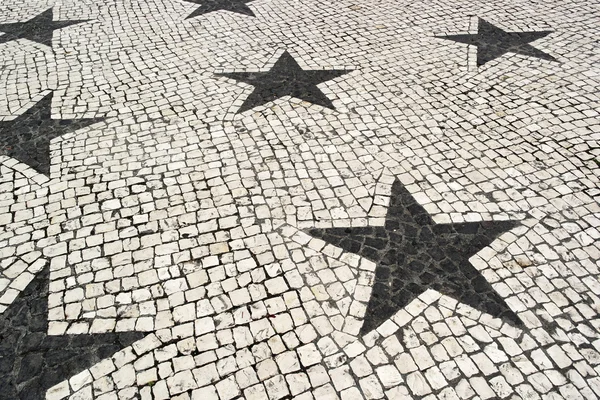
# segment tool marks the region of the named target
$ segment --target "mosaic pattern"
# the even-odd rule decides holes
[[[67,376],[72,376],[77,385],[83,385],[92,378],[89,374],[76,375],[82,371],[142,337],[141,333],[134,332],[117,334],[110,333],[91,335],[80,334],[55,336],[47,334],[48,322],[48,307],[47,303],[49,268],[44,268],[0,317],[0,367],[2,371],[0,399],[46,399],[46,390],[60,382]]]
[[[303,70],[286,50],[279,58],[268,72],[243,72],[223,73],[219,75],[247,83],[252,84],[255,88],[251,94],[245,99],[238,112],[243,112],[285,96],[290,96],[325,107],[334,108],[333,104],[316,85],[320,83],[343,75],[350,71],[340,70]]]
[[[600,188],[598,12],[595,3],[582,0],[534,2],[524,0],[429,2],[253,0],[237,1],[130,0],[114,2],[0,2],[0,335],[0,397],[57,400],[173,399],[177,400],[590,399],[600,398]]]
[[[52,119],[51,112],[53,94],[51,92],[24,113],[9,121],[0,121],[0,154],[9,156],[29,166],[41,174],[49,175],[50,169],[50,141],[67,133],[86,127],[102,120],[101,118],[81,119],[77,120],[57,119]]]
[[[511,53],[538,58],[550,61],[557,61],[554,57],[532,46],[530,43],[536,40],[544,37],[552,33],[552,31],[526,32],[507,32],[480,18],[478,20],[478,30],[477,34],[470,34],[439,36],[438,37],[461,43],[477,45],[477,65],[480,66],[501,56],[507,53]]]
[[[47,46],[52,48],[52,36],[54,31],[60,29],[76,24],[88,21],[85,20],[53,21],[53,9],[51,8],[25,22],[4,23],[0,23],[0,32],[4,33],[0,38],[0,43],[5,43],[13,40],[24,39],[30,40]]]
[[[496,317],[505,318],[517,326],[523,324],[480,273],[467,263],[469,258],[489,245],[500,234],[513,228],[515,224],[509,221],[487,222],[469,222],[454,224],[435,224],[428,214],[396,180],[392,188],[391,199],[384,226],[376,227],[313,229],[311,235],[376,263],[371,295],[360,334],[365,334],[376,328],[409,304],[417,297],[430,288]]]
[[[255,16],[251,8],[247,4],[252,0],[183,0],[192,3],[199,4],[199,7],[194,10],[186,19],[188,19],[215,11],[223,10],[250,16]]]

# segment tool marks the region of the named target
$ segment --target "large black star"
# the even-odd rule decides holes
[[[59,29],[72,25],[89,21],[87,20],[53,21],[53,12],[51,8],[25,22],[7,23],[0,24],[0,32],[6,33],[0,37],[0,43],[4,43],[22,38],[27,39],[52,47],[52,37],[53,31]]]
[[[490,243],[498,236],[517,225],[513,221],[476,222],[448,224],[435,224],[430,216],[397,180],[393,185],[390,203],[384,227],[375,227],[314,229],[308,231],[311,235],[376,263],[375,278],[363,325],[360,332],[364,334],[376,328],[426,290],[430,288],[496,317],[503,318],[515,326],[523,323],[479,272],[467,260]]]
[[[245,4],[252,0],[185,0],[185,1],[201,5],[191,13],[186,19],[188,19],[215,11],[224,10],[255,17],[255,15],[251,9]]]
[[[477,65],[480,66],[507,53],[513,53],[522,55],[535,57],[550,61],[557,61],[554,57],[528,44],[534,41],[544,37],[553,32],[551,31],[525,32],[507,32],[480,18],[478,19],[478,34],[466,34],[442,36],[435,37],[451,40],[458,42],[477,46]]]
[[[13,400],[17,399],[30,400],[45,399],[46,391],[53,386],[106,358],[143,337],[143,333],[133,332],[51,336],[47,334],[48,324],[48,305],[47,300],[49,284],[49,267],[38,274],[0,317],[0,400]]]
[[[51,113],[52,93],[50,93],[23,114],[12,120],[6,121],[0,121],[0,153],[14,158],[28,165],[40,173],[48,175],[50,167],[50,141],[57,137],[103,120],[103,118],[97,118],[74,120],[67,120],[51,119]]]
[[[217,75],[223,76],[245,82],[254,86],[254,90],[243,103],[238,112],[242,112],[284,96],[291,96],[325,107],[335,109],[332,103],[317,86],[320,83],[341,76],[351,71],[347,70],[303,70],[286,50],[279,58],[271,70],[264,72],[245,72],[223,73]]]

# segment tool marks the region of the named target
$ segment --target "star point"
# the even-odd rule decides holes
[[[494,241],[501,234],[518,225],[515,221],[492,221],[445,224],[436,224],[431,217],[400,182],[396,181],[393,185],[390,203],[384,226],[374,226],[350,228],[311,229],[309,234],[352,253],[357,254],[376,263],[374,282],[363,325],[360,331],[362,336],[376,328],[428,289],[433,289],[479,310],[517,326],[523,323],[475,267],[467,260]]]

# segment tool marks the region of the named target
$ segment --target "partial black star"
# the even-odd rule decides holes
[[[325,107],[334,109],[333,104],[316,85],[320,83],[347,74],[350,70],[303,70],[286,50],[279,58],[271,70],[264,72],[244,72],[224,73],[216,74],[241,81],[255,86],[254,90],[243,103],[238,112],[242,112],[267,103],[284,96],[290,96]]]
[[[103,118],[97,118],[70,120],[51,119],[51,113],[52,93],[50,93],[23,114],[12,120],[6,121],[0,121],[0,153],[14,158],[28,165],[40,173],[48,175],[50,167],[50,141],[55,138],[82,128],[103,120]]]
[[[138,332],[70,335],[51,336],[47,334],[48,324],[48,306],[47,299],[49,291],[49,268],[47,267],[38,274],[0,317],[0,400],[41,400],[46,398],[46,391],[53,386],[75,375],[85,369],[110,356],[144,336]]]
[[[309,234],[352,253],[357,254],[376,263],[375,278],[371,296],[360,333],[365,334],[376,328],[417,297],[430,288],[484,312],[503,319],[514,325],[522,325],[521,321],[481,274],[468,262],[469,258],[491,243],[498,236],[516,226],[516,222],[510,221],[478,222],[447,224],[435,224],[427,212],[397,180],[393,185],[390,203],[384,227],[375,227],[312,229]]]
[[[200,4],[200,6],[185,19],[193,18],[197,16],[220,10],[224,10],[255,17],[255,15],[251,9],[245,4],[253,0],[183,0],[191,3]]]
[[[478,34],[468,34],[441,36],[435,37],[451,40],[458,42],[477,46],[477,65],[480,66],[501,56],[507,53],[512,53],[539,58],[550,61],[557,61],[554,57],[528,44],[534,41],[548,35],[554,31],[522,32],[507,32],[480,18],[478,19]]]
[[[25,22],[7,23],[0,24],[0,32],[6,33],[0,37],[0,43],[4,43],[22,38],[27,39],[52,47],[52,35],[54,30],[60,29],[72,25],[89,21],[87,20],[53,21],[53,12],[51,8]]]

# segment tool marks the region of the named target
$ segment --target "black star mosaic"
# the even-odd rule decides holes
[[[49,291],[49,268],[47,267],[38,274],[0,317],[0,399],[5,400],[23,399],[30,400],[45,399],[46,391],[53,386],[110,356],[144,336],[142,333],[134,332],[51,336],[47,334],[48,324],[48,306],[47,299]]]
[[[28,165],[40,173],[48,175],[50,167],[50,141],[55,138],[82,128],[103,120],[103,118],[97,118],[74,120],[51,119],[51,113],[52,93],[50,93],[23,114],[12,120],[0,121],[0,154],[7,155],[16,159]]]
[[[193,3],[201,5],[191,13],[186,19],[194,18],[194,17],[216,11],[223,10],[255,17],[255,15],[251,9],[246,5],[252,0],[184,0]]]
[[[488,245],[501,234],[516,226],[515,221],[474,222],[449,224],[435,224],[428,213],[397,180],[393,185],[390,203],[384,227],[312,229],[309,234],[352,253],[357,254],[376,263],[375,279],[361,334],[365,334],[376,328],[417,297],[430,288],[495,317],[501,318],[514,325],[522,325],[521,321],[481,274],[467,260]]]
[[[60,29],[72,25],[89,21],[87,20],[53,21],[53,12],[51,8],[25,22],[7,23],[0,24],[0,32],[6,33],[0,37],[0,43],[5,43],[13,40],[22,39],[26,39],[52,47],[52,37],[54,30]]]
[[[299,99],[332,109],[335,109],[332,103],[317,86],[318,84],[343,75],[352,71],[346,70],[303,70],[288,52],[284,52],[274,65],[272,69],[266,72],[238,72],[217,74],[253,85],[255,89],[244,102],[238,111],[240,113],[288,95]]]
[[[481,66],[488,62],[500,57],[507,53],[512,53],[539,58],[550,61],[557,61],[554,57],[532,46],[531,42],[549,35],[553,31],[523,32],[507,32],[480,18],[478,20],[478,30],[477,34],[465,34],[442,36],[435,36],[438,38],[446,39],[461,43],[469,44],[477,46],[477,65]]]

